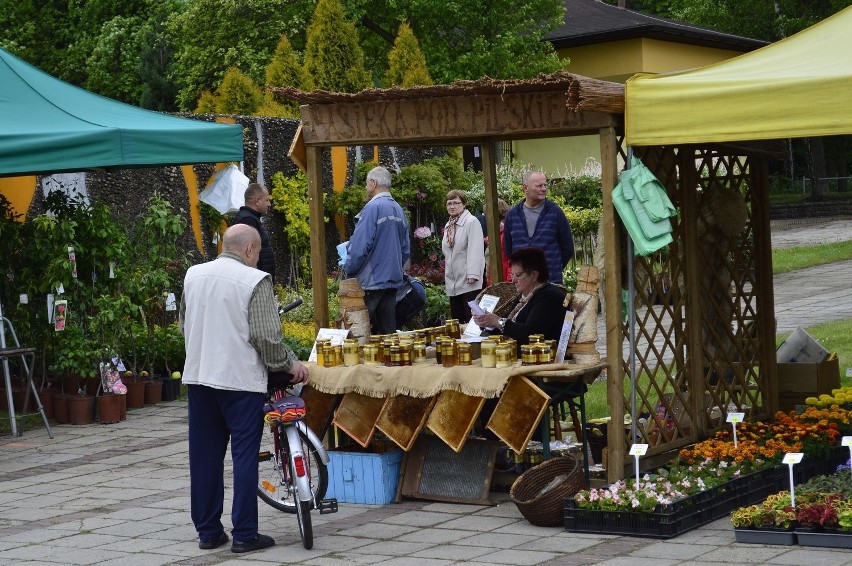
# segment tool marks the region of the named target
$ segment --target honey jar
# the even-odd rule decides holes
[[[497,343],[492,340],[485,340],[480,344],[481,352],[481,363],[483,368],[492,368],[496,367],[496,353]]]
[[[460,325],[458,319],[448,319],[445,324],[446,328],[446,334],[455,339],[461,339]]]
[[[458,351],[456,341],[451,338],[442,340],[441,345],[441,354],[443,367],[448,368],[458,365],[458,357],[457,359]]]
[[[501,343],[496,349],[496,368],[506,368],[512,365],[510,349],[507,345]]]
[[[537,346],[532,344],[521,345],[521,355],[522,365],[526,366],[531,365],[535,365],[538,363],[538,359],[536,351]]]
[[[471,344],[465,342],[461,342],[457,344],[457,365],[462,366],[468,366],[472,365],[472,349]]]
[[[427,361],[426,346],[425,342],[418,341],[413,344],[412,350],[412,360],[413,364],[424,363]]]
[[[343,347],[343,365],[347,367],[358,365],[360,361],[359,347],[356,339],[353,344],[350,340],[345,340]]]
[[[379,345],[375,343],[368,343],[363,346],[364,364],[370,366],[374,366],[379,365],[378,356]]]

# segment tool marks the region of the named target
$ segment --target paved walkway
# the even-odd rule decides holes
[[[307,552],[300,546],[295,518],[259,504],[262,530],[277,540],[277,547],[246,555],[233,555],[227,546],[213,551],[199,551],[189,515],[186,403],[172,402],[130,411],[126,422],[111,425],[55,426],[53,440],[35,424],[19,438],[0,437],[0,566],[91,564],[125,566],[174,564],[192,566],[248,564],[299,564],[330,566],[346,564],[437,565],[446,564],[660,566],[685,565],[801,565],[852,566],[852,553],[846,550],[737,544],[725,518],[668,541],[617,536],[570,534],[559,528],[538,528],[527,523],[504,493],[493,493],[494,507],[410,500],[382,507],[341,504],[339,514],[322,516],[314,513],[315,548]],[[796,310],[795,319],[804,321],[802,310],[820,309],[822,318],[847,315],[839,303],[851,302],[826,280],[849,281],[852,262],[844,262],[845,268],[836,264],[806,284],[795,276],[777,283],[776,298],[787,297],[783,306],[811,295],[834,293],[825,303],[802,303]],[[226,487],[226,514],[232,490]]]
[[[852,552],[841,550],[737,544],[725,518],[668,541],[617,536],[573,534],[558,528],[542,528],[529,525],[504,493],[493,493],[494,507],[409,500],[385,506],[341,504],[338,514],[321,516],[314,512],[315,546],[310,552],[301,548],[295,518],[259,504],[261,531],[275,537],[278,546],[256,553],[235,556],[227,546],[213,551],[199,551],[189,515],[186,403],[172,402],[130,411],[126,422],[111,425],[57,426],[52,441],[41,428],[28,429],[20,439],[0,438],[0,564],[17,566],[89,564],[124,566],[174,564],[192,566],[248,564],[301,564],[323,566],[349,564],[414,565],[468,564],[473,565],[576,565],[599,564],[608,566],[733,565],[852,565]],[[231,488],[226,487],[226,528],[229,523]]]

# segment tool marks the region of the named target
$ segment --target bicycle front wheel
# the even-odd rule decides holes
[[[312,507],[311,502],[301,501],[298,496],[298,488],[294,488],[294,494],[293,501],[301,538],[304,549],[311,549],[313,546],[313,540],[312,521],[310,513]],[[292,462],[288,461],[291,476],[293,475]]]
[[[298,500],[291,477],[286,433],[281,425],[265,428],[261,444],[261,453],[259,457],[259,479],[257,492],[260,499],[277,510],[289,513],[297,513],[296,504]],[[328,468],[320,459],[318,449],[301,430],[299,436],[302,443],[306,469],[310,470],[310,483],[313,502],[324,499],[328,486]],[[312,507],[308,501],[308,512]],[[280,439],[276,445],[276,436]]]

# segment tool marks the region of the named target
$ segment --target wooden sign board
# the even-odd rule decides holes
[[[396,395],[389,398],[377,420],[375,427],[406,452],[410,450],[420,432],[425,425],[428,417],[437,400],[437,396],[426,398],[418,398],[405,395]]]
[[[485,402],[484,398],[471,396],[452,390],[444,390],[437,396],[437,400],[429,415],[426,426],[430,430],[456,452],[460,452],[474,425]]]
[[[530,380],[523,376],[512,376],[504,390],[486,427],[490,430],[508,446],[518,454],[523,454],[541,419],[547,410],[551,398]]]
[[[388,398],[370,397],[353,392],[345,394],[335,414],[333,423],[365,449],[369,444],[375,431],[376,422]]]

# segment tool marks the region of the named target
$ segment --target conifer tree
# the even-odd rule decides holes
[[[254,115],[263,102],[263,92],[250,78],[235,67],[231,67],[226,72],[221,84],[216,92],[217,106],[217,112],[223,114]]]
[[[274,87],[286,86],[306,89],[306,75],[298,54],[293,48],[287,36],[282,34],[272,59],[266,68],[266,85]],[[297,101],[278,99],[270,93],[266,93],[261,114],[266,115],[296,117],[300,115]]]
[[[370,75],[365,68],[363,51],[358,41],[358,34],[353,23],[345,20],[343,8],[340,0],[319,0],[308,28],[305,53],[305,69],[310,88],[339,92],[357,92],[371,85]]]
[[[434,82],[427,69],[425,57],[411,28],[407,22],[403,22],[400,26],[393,47],[388,56],[389,66],[384,78],[386,88],[395,86],[408,87],[418,85],[430,85]]]
[[[207,90],[203,90],[197,102],[196,108],[194,112],[197,114],[212,114],[217,112],[218,101],[214,94]]]

